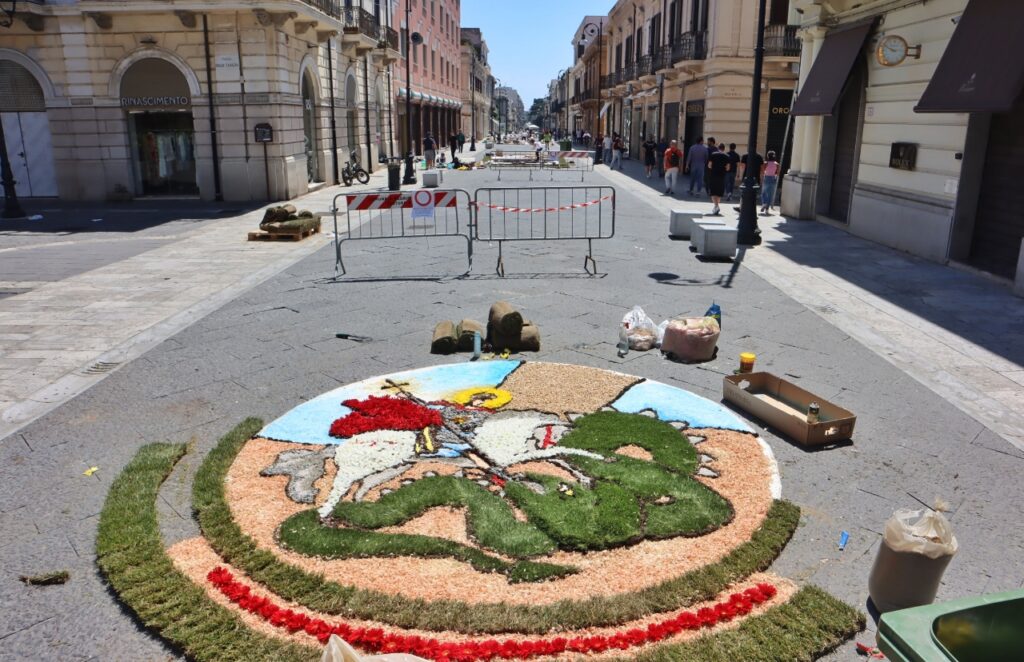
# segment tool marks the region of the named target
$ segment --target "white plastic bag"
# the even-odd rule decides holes
[[[956,554],[958,547],[958,542],[953,534],[950,523],[942,513],[931,509],[925,510],[897,510],[886,523],[884,535],[885,542],[893,551],[917,553],[935,559]]]
[[[321,662],[429,662],[423,658],[407,654],[391,654],[368,656],[361,656],[346,642],[336,635],[332,634],[321,658]]]
[[[657,327],[649,316],[643,310],[639,305],[635,307],[625,315],[622,322],[622,326],[626,331],[629,349],[640,351],[648,351],[657,345]]]

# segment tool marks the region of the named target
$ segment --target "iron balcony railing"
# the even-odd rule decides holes
[[[301,0],[306,4],[332,17],[337,19],[341,18],[341,9],[342,9],[340,0]]]
[[[400,51],[399,40],[399,35],[397,31],[390,27],[384,26],[382,29],[382,41],[386,42],[387,47],[392,50],[396,51]]]
[[[636,71],[636,63],[627,63],[621,71],[622,75],[622,78],[620,82],[626,82],[634,80],[637,78]]]
[[[702,60],[706,58],[707,52],[707,31],[699,31],[697,32],[688,32],[680,35],[673,41],[672,59],[673,63],[690,60]]]
[[[344,32],[347,34],[361,34],[369,36],[376,40],[380,40],[380,26],[375,16],[370,12],[360,7],[344,7],[342,11],[341,19],[344,25]],[[314,2],[326,2],[326,0],[314,0]]]
[[[665,69],[671,68],[673,63],[672,54],[672,44],[666,44],[658,48],[656,55],[654,57],[654,64],[653,68],[655,72]]]
[[[764,36],[765,54],[771,56],[790,56],[799,57],[801,49],[801,44],[797,34],[798,26],[778,24],[766,26]]]
[[[651,55],[644,55],[639,58],[636,65],[637,70],[636,72],[638,76],[642,76],[651,75],[653,72],[652,67],[653,59]]]
[[[607,89],[607,88],[611,88],[617,85],[619,76],[615,73],[611,73],[604,76],[603,81],[603,87]]]

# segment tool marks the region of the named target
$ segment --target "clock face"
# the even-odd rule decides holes
[[[908,50],[908,44],[904,38],[897,36],[885,36],[879,43],[876,53],[879,63],[885,66],[894,66],[899,64],[906,59]]]

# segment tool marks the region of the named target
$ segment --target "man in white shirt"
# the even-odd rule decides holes
[[[604,163],[610,163],[612,159],[612,151],[613,139],[611,135],[605,135],[603,141],[603,159]]]

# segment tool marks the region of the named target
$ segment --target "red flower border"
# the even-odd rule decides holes
[[[324,643],[335,633],[352,645],[373,653],[406,653],[441,662],[467,662],[497,659],[520,659],[571,652],[580,653],[598,653],[613,649],[623,650],[660,641],[684,631],[694,631],[715,626],[749,614],[754,607],[770,601],[777,593],[776,586],[765,583],[732,594],[724,601],[693,611],[684,611],[671,618],[652,623],[645,628],[634,628],[613,634],[584,637],[524,640],[506,639],[471,640],[460,642],[442,642],[436,639],[385,632],[382,628],[353,627],[345,623],[330,624],[323,620],[277,606],[268,598],[255,595],[248,586],[236,580],[230,570],[216,566],[206,577],[220,592],[241,608],[260,617],[273,626],[295,633],[302,631]]]

